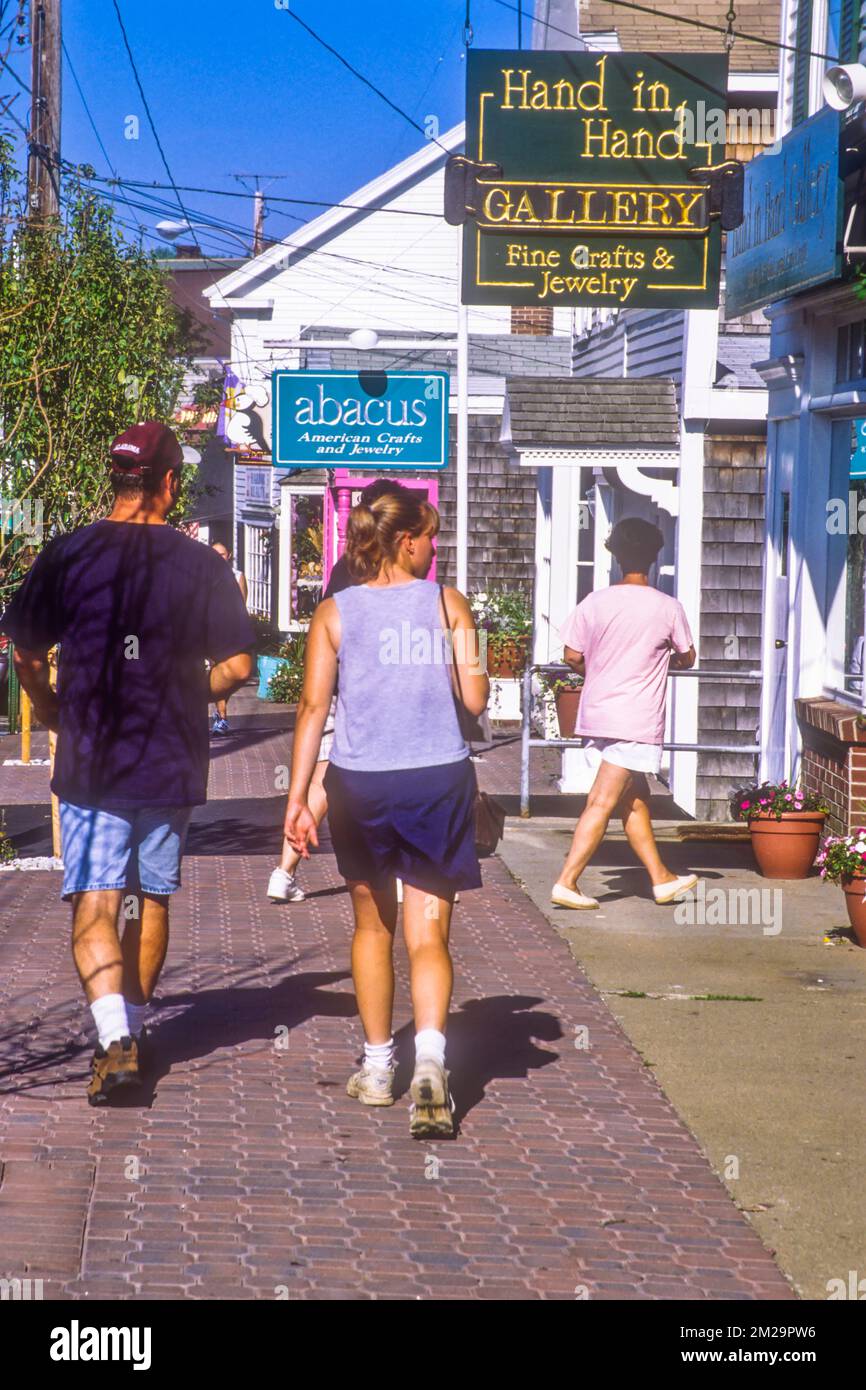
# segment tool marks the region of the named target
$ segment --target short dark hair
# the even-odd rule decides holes
[[[120,469],[111,471],[109,477],[114,497],[132,500],[138,497],[154,497],[158,492],[163,478],[170,472],[179,475],[182,471],[182,467],[165,467],[134,474]]]
[[[361,502],[369,507],[380,497],[387,495],[399,496],[410,491],[404,485],[393,479],[376,479],[365,486],[361,492]]]
[[[664,544],[664,537],[660,529],[652,523],[637,517],[627,517],[616,523],[605,545],[609,552],[613,554],[624,573],[648,573]]]

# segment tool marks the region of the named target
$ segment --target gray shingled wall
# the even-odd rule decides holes
[[[765,500],[764,495],[766,439],[728,436],[706,439],[705,450],[702,555],[703,571],[699,663],[705,670],[744,671],[760,668]],[[705,677],[699,684],[699,743],[754,744],[759,713],[760,685],[756,682],[713,682]],[[699,754],[696,817],[701,820],[727,820],[730,790],[753,778],[755,759],[747,754]]]
[[[470,591],[493,588],[521,589],[531,599],[534,572],[536,470],[514,466],[499,441],[502,419],[497,415],[471,415],[469,436],[469,537],[468,570]],[[447,583],[456,584],[455,560],[456,490],[456,442],[452,431],[449,467],[440,477],[440,507],[442,527],[437,543],[437,577]]]

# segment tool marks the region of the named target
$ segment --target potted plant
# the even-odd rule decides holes
[[[254,614],[253,621],[256,632],[257,669],[259,680],[257,694],[260,699],[267,699],[268,683],[278,667],[283,639],[274,623],[269,619]]]
[[[570,738],[574,736],[584,677],[576,674],[563,677],[551,677],[543,674],[540,679],[543,691],[550,694],[555,702],[560,735],[563,738]]]
[[[822,879],[839,884],[843,889],[849,921],[859,946],[866,948],[866,827],[861,827],[847,836],[829,835],[824,839],[816,861]]]
[[[487,674],[492,677],[510,679],[521,675],[525,666],[532,632],[532,614],[530,605],[523,593],[516,591],[493,590],[474,593],[469,599],[478,632],[482,658],[486,647]]]
[[[807,877],[816,857],[821,833],[828,809],[827,803],[817,795],[783,781],[778,784],[766,783],[737,790],[730,801],[733,818],[748,822],[752,848],[760,871],[765,877],[777,879],[802,879]]]
[[[287,639],[281,648],[275,670],[269,679],[265,698],[276,703],[295,704],[299,701],[303,684],[306,643],[306,633],[301,633],[294,637]]]

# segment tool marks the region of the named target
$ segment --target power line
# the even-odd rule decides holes
[[[180,194],[177,188],[156,128],[151,111],[144,92],[117,0],[112,0],[124,43],[138,91],[158,150],[170,184],[176,196],[179,207],[184,217],[188,220]]]
[[[702,29],[725,36],[730,32],[743,41],[757,44],[831,62],[838,62],[838,55],[828,55],[760,36],[747,33],[741,30],[733,30],[701,20],[677,15],[629,0],[605,0],[606,3],[667,20],[674,23]],[[584,36],[564,29],[549,21],[536,18],[535,22],[547,29],[573,39],[579,40]],[[494,0],[494,2],[514,13],[518,13],[518,6],[508,0]]]
[[[272,196],[267,199],[269,205],[276,203],[298,205],[318,206],[332,209],[337,208],[370,212],[381,212],[391,215],[430,218],[439,218],[440,214],[415,210],[388,208],[372,208],[368,205],[355,204],[310,198]],[[222,190],[196,186],[178,185],[181,191],[221,197],[238,198],[247,198],[255,196],[251,193]],[[146,182],[117,179],[126,188],[153,188],[163,190],[174,186],[169,184],[161,184],[155,181]],[[108,183],[116,180],[99,180]]]
[[[294,10],[288,10],[288,14],[296,22],[317,42],[337,59],[341,64],[416,130],[427,138],[432,138],[434,142],[447,153],[446,149],[436,137],[428,137],[427,132],[405,111],[395,103],[378,87],[349,62],[339,51],[329,44],[297,15]]]
[[[99,132],[77,75],[73,62],[66,46],[65,40],[61,39],[62,50],[89,122],[109,170],[112,174],[116,172]],[[132,207],[122,189],[120,189],[120,197],[132,212]],[[135,217],[141,235],[145,236],[145,228]]]
[[[143,106],[166,173],[184,219],[191,226],[190,219],[186,211],[157,132],[154,120],[142,86],[137,67],[117,0],[112,0],[126,51]],[[246,336],[242,325],[238,322],[238,331],[244,346],[244,350],[248,352],[246,345]],[[204,260],[210,259],[205,255]]]

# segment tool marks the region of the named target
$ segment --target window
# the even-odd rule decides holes
[[[845,611],[845,651],[844,688],[846,692],[861,698],[863,694],[864,645],[864,620],[866,613],[864,606],[864,582],[866,578],[866,566],[863,559],[866,554],[866,538],[858,532],[848,536],[847,551]],[[866,480],[851,480],[850,486],[857,499],[857,517],[861,505],[866,499]]]
[[[838,385],[862,381],[866,376],[866,319],[845,325],[838,330],[836,376]]]
[[[860,0],[799,0],[793,36],[795,50],[792,66],[792,125],[797,125],[822,108],[824,101],[820,80],[827,67],[840,63],[856,62],[860,45]],[[813,55],[826,54],[829,61]]]
[[[307,628],[322,594],[323,582],[323,551],[325,487],[317,484],[284,482],[281,488],[279,592],[279,624],[284,630],[299,632]]]
[[[812,0],[800,0],[797,9],[796,24],[794,41],[796,50],[794,57],[793,76],[793,87],[792,124],[797,125],[806,119],[810,113],[809,96],[811,60]]]
[[[272,533],[270,528],[246,524],[245,529],[245,574],[248,585],[248,609],[251,614],[271,618],[271,575]]]
[[[582,468],[578,522],[577,599],[578,604],[593,591],[594,585],[595,515],[595,481],[592,468]]]

